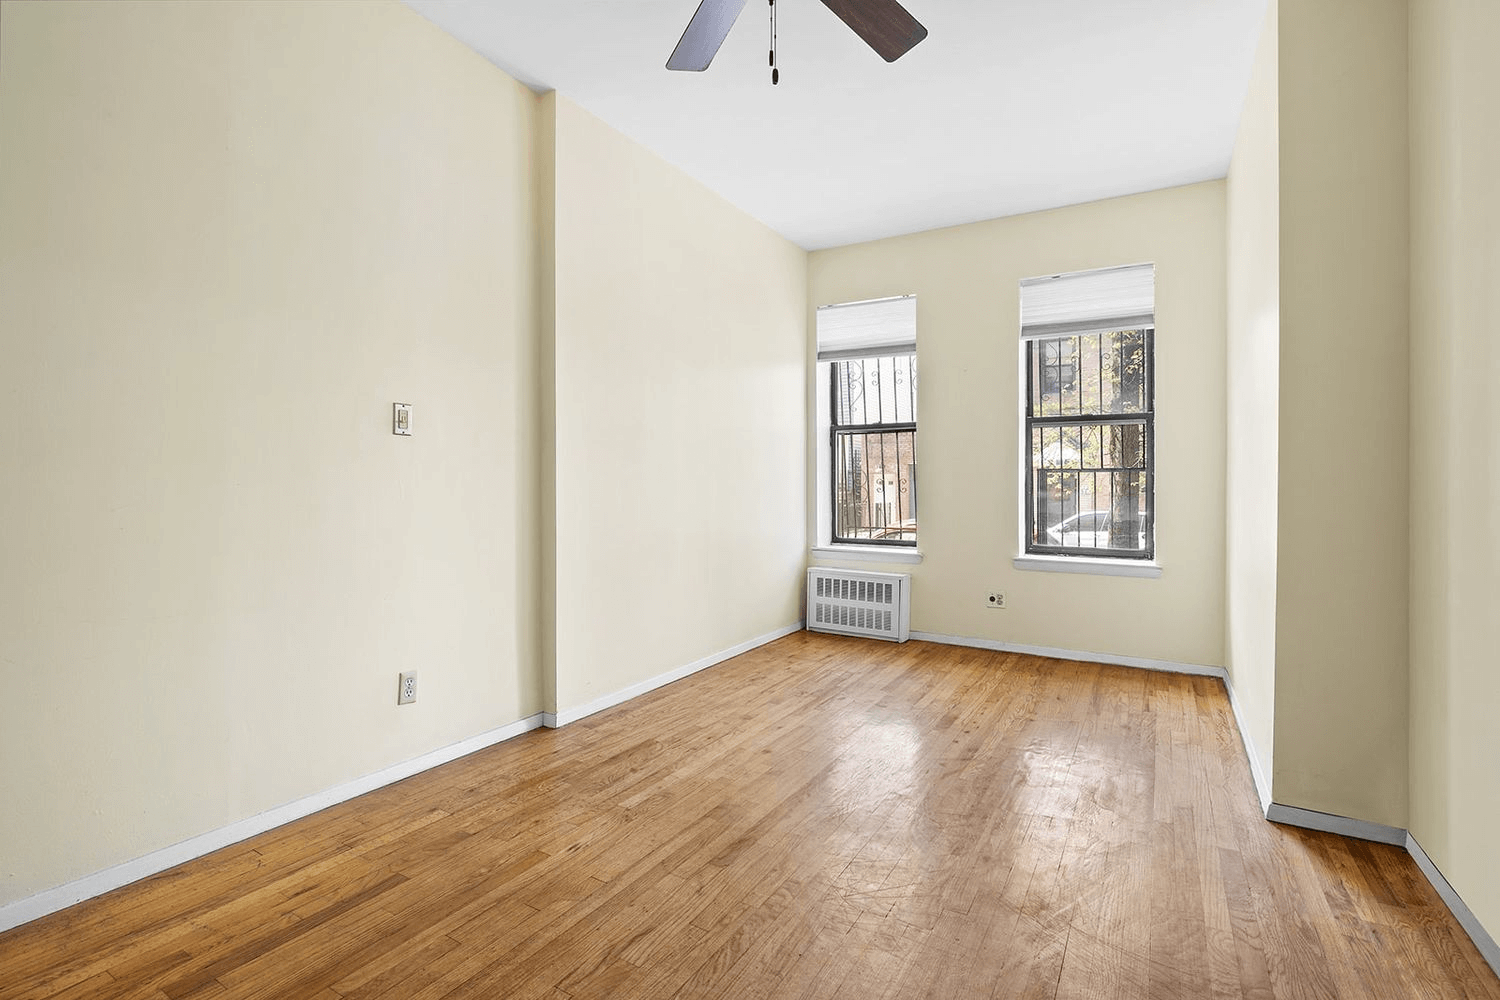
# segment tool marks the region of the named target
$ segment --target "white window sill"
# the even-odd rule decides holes
[[[1077,557],[1032,555],[1013,558],[1013,566],[1019,570],[1086,574],[1123,577],[1158,578],[1162,575],[1162,567],[1155,562]]]
[[[814,556],[861,562],[920,564],[923,560],[923,554],[911,548],[898,548],[894,546],[859,545],[826,545],[813,547],[811,551]]]

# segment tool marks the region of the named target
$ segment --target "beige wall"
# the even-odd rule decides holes
[[[534,416],[530,133],[535,97],[398,4],[6,3],[0,13],[0,152],[0,486],[0,667],[8,696],[0,699],[0,903],[9,902],[535,713],[543,706],[536,651],[535,448],[520,427]],[[420,669],[419,703],[397,710],[396,673]],[[415,437],[391,436],[393,400],[414,403]]]
[[[556,709],[565,712],[800,620],[801,571],[805,565],[804,502],[806,253],[566,100],[559,96],[544,103],[543,113],[555,115],[555,381]]]
[[[1279,160],[1281,269],[1280,313],[1278,543],[1277,557],[1274,799],[1278,802],[1404,828],[1407,820],[1407,464],[1408,266],[1405,0],[1322,0],[1282,5],[1279,14]]]
[[[1500,532],[1494,522],[1500,503],[1500,411],[1495,382],[1500,369],[1500,325],[1494,301],[1500,282],[1500,128],[1493,108],[1500,77],[1492,46],[1500,34],[1500,7],[1490,0],[1418,0],[1411,7],[1410,68],[1412,201],[1411,404],[1411,832],[1492,934],[1500,934],[1500,867],[1496,863],[1496,833],[1500,826],[1500,726],[1495,725],[1500,689],[1494,625],[1500,594]]]
[[[918,301],[920,566],[845,564],[913,573],[913,629],[979,639],[1208,665],[1222,663],[1224,590],[1224,439],[1225,193],[1222,181],[816,252],[809,261],[809,306],[915,292]],[[1157,264],[1157,488],[1159,580],[1022,571],[1012,567],[1020,534],[1018,283],[1024,277],[1147,261]],[[995,611],[984,605],[989,590],[1004,590],[1009,610]],[[839,565],[841,561],[819,555],[818,564]]]
[[[1274,701],[1276,666],[1276,627],[1280,248],[1279,176],[1278,3],[1269,1],[1227,179],[1227,450],[1225,662],[1262,783],[1269,783],[1274,747]]]

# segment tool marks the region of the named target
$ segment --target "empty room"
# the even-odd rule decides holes
[[[0,0],[0,1000],[282,998],[856,998],[1500,998],[1500,676],[1490,624],[1500,599],[1500,401],[1499,6],[1492,0],[549,0]]]

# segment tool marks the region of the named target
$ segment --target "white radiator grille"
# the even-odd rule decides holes
[[[806,621],[809,630],[882,638],[904,643],[908,637],[910,577],[905,574],[865,573],[812,567],[808,572]]]

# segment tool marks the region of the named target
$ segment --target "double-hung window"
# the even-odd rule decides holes
[[[1155,555],[1154,382],[1154,267],[1149,264],[1028,279],[1021,284],[1025,441],[1023,534],[1026,554],[1148,560]]]
[[[827,388],[827,414],[824,498],[829,507],[827,540],[834,544],[885,545],[915,547],[917,538],[917,368],[915,352],[915,297],[903,296],[823,307],[818,310],[818,374]]]

